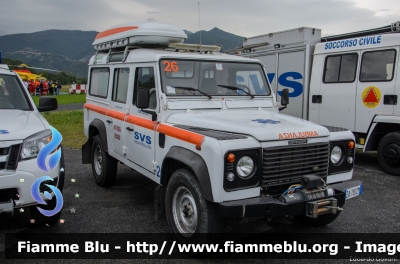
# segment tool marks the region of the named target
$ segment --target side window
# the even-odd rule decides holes
[[[141,68],[136,68],[135,75],[135,82],[133,102],[134,105],[136,102],[136,92],[138,88],[145,88],[150,90],[150,104],[149,108],[154,109],[156,108],[157,104],[156,100],[155,83],[154,68],[152,67],[139,67]]]
[[[360,82],[385,81],[392,81],[394,73],[394,69],[393,65],[395,65],[396,50],[384,50],[378,51],[364,52],[362,56],[360,76]]]
[[[325,67],[324,65],[325,71],[323,81],[325,83],[347,83],[356,81],[355,80],[357,67],[358,55],[359,54],[354,53],[350,54],[346,54],[331,56],[327,56],[325,62]]]
[[[92,68],[91,71],[90,75],[90,79],[89,94],[92,95],[105,98],[107,97],[108,92],[109,72],[109,68]]]
[[[118,68],[114,70],[114,80],[113,89],[112,100],[118,102],[125,103],[127,95],[129,78],[129,68]]]

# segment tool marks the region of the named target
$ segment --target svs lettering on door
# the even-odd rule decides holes
[[[286,72],[281,74],[278,78],[278,83],[282,86],[290,88],[294,89],[293,90],[289,90],[289,97],[297,97],[301,95],[303,91],[303,84],[299,82],[293,80],[299,80],[303,79],[303,75],[298,72]],[[272,83],[275,76],[275,73],[268,73],[267,76],[270,83]],[[279,91],[278,92],[278,93],[281,97],[282,93],[283,92]]]
[[[134,138],[137,140],[141,140],[140,141],[145,143],[147,144],[151,144],[151,137],[146,135],[139,132],[135,132],[134,134]]]

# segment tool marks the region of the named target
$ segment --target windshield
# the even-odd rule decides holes
[[[171,96],[217,96],[245,96],[249,97],[270,95],[270,90],[262,66],[256,63],[223,62],[219,61],[197,61],[169,59],[160,60],[161,79],[163,92]]]
[[[0,109],[14,109],[27,110],[31,110],[30,105],[22,89],[23,89],[21,85],[16,76],[10,75],[4,75],[0,74]]]

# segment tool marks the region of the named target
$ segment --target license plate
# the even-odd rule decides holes
[[[360,185],[344,190],[346,194],[346,198],[345,198],[346,200],[360,195],[362,194],[362,185]]]

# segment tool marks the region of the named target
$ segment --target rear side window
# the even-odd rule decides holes
[[[325,70],[323,83],[345,83],[354,82],[355,80],[357,67],[358,55],[357,53],[352,53],[350,54],[346,54],[331,56],[327,56],[325,62]]]
[[[396,53],[396,50],[392,49],[393,50],[382,50],[378,51],[364,52],[362,56],[360,76],[360,82],[386,81],[391,81],[393,78]]]
[[[127,102],[126,101],[128,88],[129,76],[129,68],[119,68],[114,70],[114,78],[113,91],[112,100],[115,101],[123,103]]]
[[[89,94],[95,96],[106,98],[108,93],[109,72],[109,68],[92,68],[91,71],[90,77],[90,81]]]

